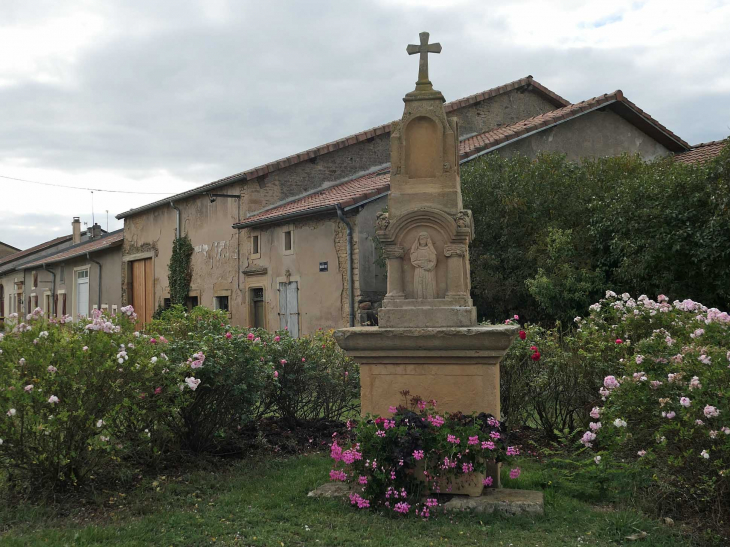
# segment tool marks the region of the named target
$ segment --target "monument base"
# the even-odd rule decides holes
[[[544,507],[543,492],[537,491],[500,488],[502,489],[485,488],[481,495],[473,497],[453,495],[449,501],[443,503],[443,509],[447,511],[469,511],[488,514],[497,513],[507,516],[524,514],[539,515],[544,514]],[[329,482],[308,493],[308,497],[319,498],[345,498],[350,492],[349,485],[339,482]]]
[[[500,418],[499,363],[519,331],[516,325],[496,325],[459,328],[402,328],[356,327],[337,330],[334,337],[348,355],[360,364],[361,388],[361,415],[376,414],[389,417],[388,407],[406,403],[400,392],[406,390],[427,400],[436,399],[439,411],[471,413],[485,412]]]

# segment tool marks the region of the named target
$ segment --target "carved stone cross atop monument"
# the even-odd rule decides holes
[[[441,43],[428,44],[429,32],[422,32],[419,34],[420,40],[420,45],[411,44],[407,46],[407,53],[410,55],[420,53],[418,81],[416,83],[417,86],[422,85],[426,85],[431,86],[428,71],[428,53],[434,53],[439,54],[442,49]]]

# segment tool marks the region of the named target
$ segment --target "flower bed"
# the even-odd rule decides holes
[[[354,441],[347,447],[340,445],[336,435],[331,446],[331,456],[335,462],[329,476],[331,480],[348,482],[352,487],[350,502],[360,508],[379,507],[401,514],[413,514],[427,519],[438,503],[437,497],[425,497],[430,493],[454,494],[466,487],[466,493],[477,496],[483,487],[495,485],[498,477],[486,475],[489,462],[503,462],[519,454],[519,449],[508,445],[504,429],[497,419],[488,414],[468,415],[457,413],[438,414],[436,401],[427,402],[403,392],[407,404],[390,408],[393,417],[368,416],[360,421],[348,422]],[[516,467],[510,475],[515,479],[520,473]]]

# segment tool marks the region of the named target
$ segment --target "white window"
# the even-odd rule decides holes
[[[76,309],[77,317],[89,317],[89,283],[88,270],[80,270],[76,272]]]

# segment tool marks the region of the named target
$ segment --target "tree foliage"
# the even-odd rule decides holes
[[[672,298],[691,298],[725,309],[730,303],[730,246],[726,243],[730,227],[730,145],[716,160],[700,165],[686,165],[669,158],[647,163],[637,156],[603,158],[574,164],[561,155],[543,154],[533,160],[522,156],[504,158],[493,153],[463,166],[461,179],[465,204],[474,214],[476,237],[470,249],[472,292],[481,316],[497,322],[516,313],[527,320],[546,324],[580,315],[608,288],[621,292],[656,295],[661,292]]]
[[[172,305],[185,305],[189,293],[192,276],[191,265],[191,260],[193,249],[190,238],[186,235],[175,239],[173,243],[172,255],[168,267],[168,279],[170,290],[170,299]]]

